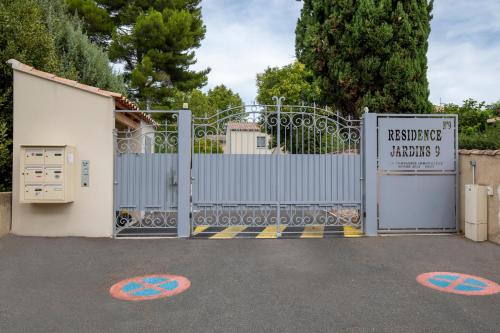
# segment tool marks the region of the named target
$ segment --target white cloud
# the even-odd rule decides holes
[[[452,102],[459,104],[464,100],[468,98],[473,98],[480,101],[493,102],[500,99],[500,63],[498,60],[500,53],[500,45],[484,48],[479,48],[470,42],[458,43],[446,43],[436,43],[432,45],[429,54],[429,69],[428,76],[430,83],[431,99],[435,104],[439,104],[440,100],[444,103]]]
[[[252,102],[256,97],[255,76],[269,66],[281,66],[291,63],[294,59],[295,25],[303,3],[291,0],[205,0],[202,2],[204,19],[207,29],[207,34],[201,48],[197,50],[197,60],[196,69],[211,67],[207,89],[221,83],[240,93],[245,102]],[[441,101],[458,103],[469,97],[490,102],[500,99],[500,19],[500,0],[435,0],[434,13],[428,58],[431,101],[437,104]]]
[[[207,29],[206,39],[202,42],[202,47],[196,51],[198,62],[194,68],[199,69],[211,67],[212,71],[209,75],[209,82],[207,89],[219,84],[224,84],[240,94],[246,103],[252,102],[256,96],[256,74],[262,72],[269,66],[282,66],[293,62],[294,58],[295,24],[299,14],[301,5],[295,1],[285,0],[276,0],[264,1],[260,0],[244,1],[207,0],[202,2],[204,19]]]
[[[500,55],[500,1],[493,0],[470,1],[466,0],[437,0],[435,4],[434,17],[430,39],[430,44],[428,56],[429,66],[428,76],[430,83],[431,99],[436,105],[441,101],[445,103],[451,102],[459,103],[468,98],[473,98],[481,101],[492,102],[500,100],[500,63],[497,59]]]

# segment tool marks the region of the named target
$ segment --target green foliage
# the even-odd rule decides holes
[[[273,96],[283,96],[286,98],[285,103],[291,105],[297,105],[303,102],[310,105],[314,102],[319,101],[320,91],[319,87],[314,80],[312,72],[306,69],[304,65],[297,61],[292,64],[279,68],[280,67],[267,68],[263,73],[257,74],[257,102],[266,105],[271,105],[275,103],[272,99]]]
[[[239,94],[235,93],[230,89],[223,85],[218,85],[208,91],[207,95],[208,103],[211,109],[212,114],[216,114],[219,120],[219,127],[224,128],[226,123],[228,122],[241,120],[245,110],[243,109],[244,104]]]
[[[208,91],[207,96],[210,106],[216,110],[216,111],[220,111],[225,110],[232,107],[236,107],[243,106],[243,102],[239,94],[235,93],[224,85],[218,85]]]
[[[210,139],[202,138],[200,139],[195,139],[193,145],[193,152],[196,154],[222,154],[223,150],[222,146],[219,141],[215,139]]]
[[[114,73],[111,68],[108,56],[100,47],[91,43],[88,37],[83,33],[80,21],[75,17],[66,14],[67,10],[63,0],[37,0],[44,14],[46,26],[52,37],[59,57],[61,69],[64,77],[73,79],[85,84],[116,92],[126,93],[126,89],[122,77]]]
[[[274,105],[273,96],[281,96],[285,97],[284,104],[291,105],[299,105],[303,103],[306,105],[310,105],[319,100],[321,92],[317,83],[314,79],[312,72],[301,63],[297,61],[291,64],[281,67],[267,68],[264,72],[257,75],[257,102],[266,105]],[[297,154],[325,153],[328,145],[329,145],[328,151],[331,152],[332,147],[335,143],[334,138],[329,134],[325,133],[321,136],[315,136],[312,129],[305,126],[294,126],[291,132],[286,126],[282,126],[280,135],[282,139],[281,142],[281,148],[288,153]],[[290,119],[301,124],[311,124],[316,120],[322,122],[319,108],[317,115],[297,114],[282,115],[282,124],[290,123]],[[269,146],[273,148],[277,146],[277,127],[271,125],[278,123],[274,115],[270,115],[265,127],[266,132],[271,135],[272,139]],[[281,110],[283,114],[289,112],[296,112],[299,110],[285,107]],[[313,113],[312,109],[306,108],[301,111]]]
[[[356,1],[304,0],[304,6],[296,30],[296,53],[299,60],[312,70],[319,83],[322,93],[322,102],[329,105],[334,105],[345,114],[358,114],[365,105],[373,112],[408,113],[428,113],[433,109],[428,100],[427,61],[426,55],[427,51],[433,1],[423,0],[398,1],[394,0],[362,0]]]
[[[203,118],[218,115],[219,119],[228,118],[227,121],[235,121],[239,119],[238,115],[243,111],[242,107],[244,106],[243,102],[239,95],[223,85],[219,85],[209,90],[207,94],[198,89],[195,89],[187,93],[176,91],[172,99],[171,105],[173,109],[180,109],[183,107],[183,103],[188,103],[189,108],[195,118]],[[222,120],[219,126],[223,126]]]
[[[86,31],[90,34],[92,38],[105,44],[109,41],[109,54],[113,61],[122,62],[125,66],[125,76],[132,93],[141,106],[151,104],[153,108],[158,105],[165,105],[174,93],[174,89],[185,92],[205,86],[209,69],[197,72],[188,68],[196,62],[194,49],[199,47],[206,31],[201,15],[200,0],[133,0],[129,1],[119,0],[66,0],[71,10],[76,11],[85,22]]]
[[[452,103],[444,105],[442,112],[449,114],[457,114],[459,125],[459,148],[464,149],[500,149],[500,128],[496,124],[488,125],[487,120],[494,117],[497,113],[498,108],[494,105],[489,107],[483,102],[478,102],[472,99],[464,100],[461,106]]]
[[[14,58],[22,62],[27,63],[39,69],[56,73],[60,71],[59,61],[53,41],[44,23],[43,13],[34,0],[20,0],[14,1],[0,0],[0,191],[10,191],[11,183],[11,167],[12,159],[10,153],[11,149],[12,127],[12,68],[5,62],[9,59]]]
[[[109,66],[109,62],[105,53],[95,45],[91,44],[81,30],[78,21],[67,15],[63,0],[18,0],[14,1],[0,0],[0,121],[2,129],[0,140],[0,150],[6,147],[11,151],[12,125],[12,68],[5,62],[9,59],[13,58],[41,70],[101,88],[125,93],[125,88],[121,78],[115,75]],[[2,160],[0,162],[0,189],[5,190],[11,189],[11,156],[0,152]]]
[[[11,153],[12,145],[12,140],[9,134],[9,130],[6,122],[2,119],[0,119],[0,178],[0,192],[6,192],[11,190],[11,175],[10,171],[12,166],[12,157]]]
[[[493,150],[500,149],[500,128],[497,124],[496,126],[493,125],[484,132],[482,133],[476,133],[469,135],[459,134],[459,149],[472,149],[489,150]]]
[[[192,112],[193,117],[197,118],[204,117],[209,114],[213,114],[213,110],[209,104],[207,95],[197,88],[187,93],[176,90],[173,95],[170,105],[172,109],[182,109],[184,103],[188,103],[189,108]]]
[[[107,47],[109,37],[114,32],[115,25],[105,8],[100,7],[96,2],[89,0],[66,0],[67,10],[70,13],[75,13],[84,18],[84,28],[90,37],[91,41],[103,47]]]
[[[463,105],[460,106],[452,103],[444,105],[443,109],[443,113],[450,114],[457,114],[459,121],[459,133],[465,135],[471,135],[485,132],[488,119],[494,117],[494,111],[490,109],[485,109],[485,102],[478,102],[472,99],[468,99],[463,102]]]

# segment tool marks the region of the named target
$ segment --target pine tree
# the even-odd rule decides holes
[[[109,53],[111,60],[124,63],[125,73],[131,93],[142,106],[150,103],[153,107],[168,103],[167,99],[173,95],[175,89],[185,92],[205,86],[209,70],[193,71],[188,68],[196,62],[194,49],[199,47],[206,32],[201,13],[200,0],[66,0],[70,6],[70,11],[75,11],[86,21],[87,31],[91,37],[105,44],[109,44]],[[110,30],[110,21],[113,26]],[[107,16],[103,17],[105,11]]]
[[[346,114],[358,114],[365,105],[375,112],[398,113],[431,113],[432,106],[428,99],[429,94],[427,76],[427,54],[432,6],[432,0],[340,0],[336,1],[322,0],[305,0],[301,15],[296,28],[296,52],[298,59],[313,71],[321,87],[323,102],[334,105]]]

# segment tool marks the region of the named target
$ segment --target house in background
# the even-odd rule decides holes
[[[268,148],[271,140],[271,136],[263,132],[262,131],[258,123],[250,122],[229,122],[226,127],[226,131],[224,149],[224,154],[272,154],[275,150]]]

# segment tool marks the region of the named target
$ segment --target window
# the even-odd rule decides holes
[[[266,148],[266,137],[264,136],[257,136],[257,140],[256,145],[257,148]]]

